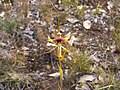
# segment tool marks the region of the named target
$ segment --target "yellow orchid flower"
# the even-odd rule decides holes
[[[61,47],[63,47],[62,44],[62,43],[67,42],[70,38],[70,33],[69,33],[64,37],[66,38],[62,37],[61,38],[61,34],[62,33],[58,32],[57,37],[55,39],[51,39],[49,35],[48,38],[48,40],[49,42],[57,44],[56,46],[57,48],[57,56],[60,61],[61,61],[65,58],[64,57],[62,54],[62,49],[64,49],[66,52],[66,49],[64,48]]]

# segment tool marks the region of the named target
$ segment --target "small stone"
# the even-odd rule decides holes
[[[111,25],[110,27],[110,31],[114,31],[115,29],[115,27]]]
[[[73,60],[72,59],[72,58],[69,54],[67,57],[68,62],[69,61]]]
[[[72,36],[70,40],[68,42],[72,47],[75,40],[76,42],[77,38],[74,36]]]
[[[48,75],[51,77],[56,77],[60,76],[60,73],[58,72],[56,72]]]
[[[91,55],[90,58],[97,62],[100,62],[101,60],[101,59],[96,57],[95,55]]]
[[[94,83],[98,83],[98,79],[96,75],[84,75],[82,76],[81,76],[78,82],[83,82],[92,81],[90,82],[94,81]]]
[[[107,3],[108,5],[107,7],[110,11],[113,6],[113,2],[109,1]]]
[[[50,65],[46,65],[46,69],[49,70],[51,69],[51,66]]]
[[[84,16],[85,19],[87,19],[91,17],[89,13],[88,15],[87,12]]]
[[[3,10],[0,14],[0,17],[4,17],[5,13]]]
[[[81,5],[76,8],[80,10],[83,8],[83,5]]]
[[[20,29],[24,30],[25,28],[25,26],[23,25],[19,27]]]
[[[95,17],[94,22],[97,23],[98,21],[97,17],[96,19]]]
[[[0,42],[0,46],[4,46],[2,47],[6,46],[6,43]]]
[[[72,18],[67,18],[67,21],[71,22],[69,23],[74,23],[79,22],[79,20],[75,18],[74,18],[70,17]]]
[[[60,0],[58,0],[58,3],[61,4],[63,2]]]
[[[27,47],[22,47],[23,52],[24,51],[29,50],[29,48]]]
[[[26,30],[23,32],[26,34],[33,35],[34,33],[34,31]]]
[[[87,20],[83,22],[83,25],[85,29],[90,29],[92,24],[91,21]]]

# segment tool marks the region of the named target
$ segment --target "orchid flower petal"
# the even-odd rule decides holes
[[[64,43],[65,42],[67,42],[70,38],[70,34],[72,33],[68,33],[65,37]]]
[[[53,39],[50,38],[50,36],[48,36],[48,41],[53,43],[54,42]]]

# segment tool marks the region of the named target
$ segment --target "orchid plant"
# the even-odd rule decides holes
[[[58,90],[62,90],[62,85],[63,75],[62,62],[66,54],[66,53],[70,53],[70,55],[73,55],[73,53],[72,53],[66,48],[65,48],[63,44],[69,44],[71,47],[74,41],[73,38],[72,38],[70,33],[66,34],[68,35],[62,36],[62,33],[60,31],[60,16],[59,15],[60,15],[56,8],[55,8],[53,4],[52,3],[53,9],[58,13],[58,29],[57,36],[56,34],[54,39],[52,39],[48,34],[48,40],[53,47],[54,45],[54,48],[49,51],[44,53],[45,55],[45,53],[49,53],[55,50],[56,52],[56,56],[58,57],[59,61],[59,63],[57,63],[58,69],[59,67],[60,79],[60,84],[58,86]],[[55,35],[56,33],[56,28],[55,30]]]
[[[53,51],[54,50],[56,50],[56,56],[57,56],[59,60],[58,69],[59,67],[60,77],[60,81],[59,90],[62,90],[62,83],[63,75],[62,62],[66,54],[66,52],[71,54],[71,53],[68,49],[63,46],[63,44],[68,43],[71,45],[68,40],[69,40],[71,36],[70,33],[69,33],[63,37],[60,31],[59,24],[59,16],[58,19],[58,31],[56,37],[53,39],[52,40],[48,34],[48,41],[53,44],[54,44],[55,47],[51,50],[47,53],[49,53]]]

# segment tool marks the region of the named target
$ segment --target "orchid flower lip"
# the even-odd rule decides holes
[[[59,38],[55,38],[54,41],[60,42],[65,40],[65,38],[61,37],[57,37]]]

